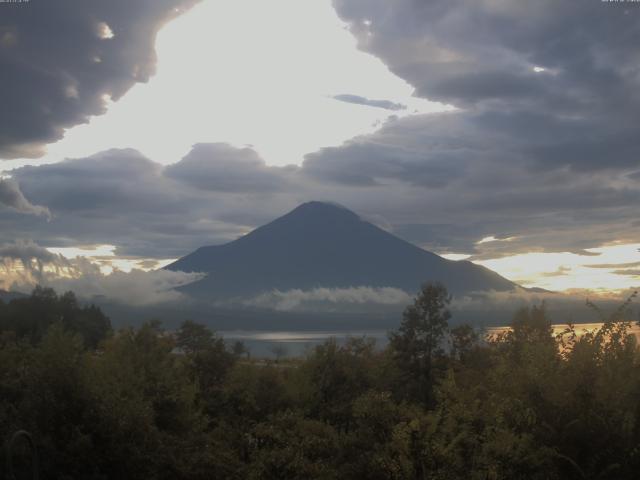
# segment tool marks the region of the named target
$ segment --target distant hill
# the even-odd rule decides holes
[[[294,289],[309,290],[317,287],[346,288],[355,286],[394,287],[413,294],[424,281],[442,281],[453,294],[490,290],[505,291],[514,289],[517,285],[484,267],[465,261],[451,261],[420,248],[387,232],[368,222],[344,207],[320,202],[310,202],[301,205],[289,213],[227,244],[203,247],[167,266],[169,270],[191,272],[204,272],[208,274],[204,279],[182,287],[181,291],[201,300],[251,296],[276,289],[283,291]]]

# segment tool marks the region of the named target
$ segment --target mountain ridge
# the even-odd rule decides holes
[[[250,296],[274,290],[326,288],[346,288],[358,286],[379,287],[395,287],[413,294],[425,281],[441,281],[454,294],[493,290],[504,291],[516,288],[516,284],[483,267],[467,261],[448,260],[408,242],[364,220],[346,207],[324,202],[312,201],[300,205],[293,210],[237,239],[226,244],[201,247],[166,267],[170,270],[208,273],[207,277],[180,288],[183,293],[202,299],[212,299]]]

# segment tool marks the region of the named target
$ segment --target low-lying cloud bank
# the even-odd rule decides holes
[[[515,312],[523,308],[544,305],[552,322],[556,324],[597,322],[602,320],[596,310],[589,306],[588,302],[594,304],[604,315],[618,307],[634,293],[633,289],[617,291],[609,291],[578,289],[560,293],[529,290],[519,288],[513,291],[499,292],[495,291],[481,292],[471,295],[454,298],[451,304],[453,323],[467,323],[490,326],[505,325],[510,322]],[[632,304],[632,311],[638,310],[637,305]]]
[[[234,318],[240,319],[253,328],[269,328],[278,320],[297,318],[286,328],[302,327],[309,328],[313,320],[313,328],[323,328],[329,318],[342,318],[340,326],[347,328],[350,321],[360,321],[359,326],[376,324],[378,328],[395,328],[401,318],[403,310],[414,301],[415,293],[391,287],[354,286],[347,288],[335,288],[321,287],[308,290],[295,289],[284,291],[274,290],[249,298],[235,298],[210,304],[193,300],[179,291],[179,287],[201,279],[203,274],[160,270],[150,271],[134,270],[127,272],[115,269],[111,274],[104,274],[98,265],[83,257],[68,259],[53,253],[32,242],[25,241],[0,245],[0,289],[29,293],[36,285],[51,287],[60,293],[71,290],[81,299],[103,305],[120,306],[115,315],[123,317],[125,324],[132,318],[148,316],[161,317],[169,323],[178,321],[186,316],[217,325],[215,312],[224,311],[227,324]],[[600,321],[596,311],[586,305],[587,298],[606,312],[613,310],[632,294],[633,290],[608,293],[580,290],[564,293],[545,292],[518,289],[510,292],[481,292],[453,298],[450,307],[452,314],[451,324],[467,323],[478,326],[500,326],[508,324],[517,310],[528,306],[545,304],[553,323],[584,323]],[[265,315],[271,320],[264,324]]]
[[[544,304],[554,323],[575,322],[579,323],[599,321],[596,312],[587,305],[587,300],[593,302],[606,313],[617,307],[633,294],[634,290],[611,292],[580,290],[563,293],[527,290],[519,288],[508,292],[486,291],[453,298],[450,307],[452,314],[452,323],[469,323],[477,325],[505,325],[510,321],[514,313],[522,308]],[[254,308],[278,312],[307,313],[311,314],[326,313],[365,313],[377,314],[384,313],[399,319],[402,311],[414,301],[415,294],[391,287],[356,286],[348,288],[317,288],[309,290],[294,289],[285,291],[273,290],[248,299],[236,299],[217,305],[229,308]]]
[[[244,306],[272,309],[278,311],[321,311],[327,309],[334,310],[351,305],[390,306],[407,305],[411,300],[411,296],[406,292],[400,289],[391,287],[377,287],[360,286],[347,288],[317,288],[310,290],[295,289],[284,291],[274,290],[243,301]]]
[[[180,292],[179,287],[201,279],[204,274],[179,272],[164,270],[146,271],[134,269],[130,273],[115,269],[109,275],[102,272],[99,265],[84,257],[69,259],[51,252],[32,241],[18,241],[0,245],[0,289],[29,293],[36,285],[51,287],[59,292],[74,291],[81,299],[103,303],[114,303],[131,307],[149,307],[166,303],[182,308],[183,313],[192,311],[201,314],[221,309],[228,311],[261,311],[276,314],[350,314],[381,316],[399,320],[405,307],[413,302],[415,293],[392,287],[354,286],[346,288],[320,287],[308,290],[295,289],[284,291],[272,290],[250,298],[236,298],[208,305],[191,299]],[[632,294],[633,290],[613,292],[578,290],[562,293],[517,289],[510,292],[479,292],[454,298],[450,306],[453,316],[452,323],[467,323],[490,326],[507,324],[517,310],[527,306],[545,304],[554,323],[598,321],[596,313],[586,305],[587,298],[607,311],[616,307]]]
[[[147,272],[140,270],[134,270],[127,272],[117,270],[107,275],[102,274],[98,269],[93,269],[76,278],[60,278],[49,281],[49,285],[59,291],[74,291],[80,298],[95,299],[99,297],[103,299],[134,306],[143,306],[169,302],[187,301],[184,295],[177,291],[176,288],[200,279],[203,275],[196,273],[175,272],[164,270],[158,270]]]
[[[116,269],[110,274],[103,273],[98,265],[83,257],[68,259],[58,254],[54,254],[31,241],[18,241],[12,244],[0,244],[0,289],[29,293],[37,285],[50,287],[59,292],[72,291],[83,300],[106,300],[133,306],[145,306],[168,302],[177,302],[187,300],[176,288],[200,279],[204,275],[197,273],[189,273],[158,270],[148,272],[136,269],[126,272]]]

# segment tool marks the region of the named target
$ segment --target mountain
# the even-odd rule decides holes
[[[171,270],[189,272],[204,272],[208,274],[204,279],[182,287],[181,291],[201,300],[253,296],[270,290],[311,289],[318,287],[343,288],[359,286],[378,287],[396,287],[412,294],[426,281],[441,281],[454,294],[491,290],[504,291],[514,289],[517,285],[484,267],[465,261],[451,261],[420,248],[387,232],[364,220],[348,209],[332,204],[313,201],[303,204],[287,214],[227,244],[202,247],[164,268]]]

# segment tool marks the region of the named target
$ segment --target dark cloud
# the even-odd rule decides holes
[[[331,97],[339,101],[360,105],[375,107],[393,111],[404,110],[408,107],[400,103],[396,103],[388,100],[379,100],[369,99],[365,97],[360,96],[351,94],[342,94]]]
[[[584,250],[617,239],[637,241],[635,205],[640,201],[640,187],[620,180],[625,176],[611,169],[576,171],[571,165],[559,163],[552,168],[533,168],[536,162],[528,152],[537,141],[529,136],[528,129],[506,131],[489,127],[484,113],[452,113],[415,116],[389,122],[376,133],[351,140],[340,147],[327,148],[306,157],[302,172],[318,180],[352,186],[361,198],[377,196],[382,200],[368,200],[365,211],[378,207],[374,213],[384,216],[402,236],[436,251],[473,253],[475,259],[533,250],[566,251],[584,254]],[[500,238],[515,237],[512,241],[477,245],[477,241],[488,236]]]
[[[68,160],[58,163],[34,167],[23,167],[12,172],[13,177],[23,185],[23,190],[28,196],[36,198],[55,212],[72,211],[76,214],[83,215],[87,212],[95,212],[101,208],[107,206],[112,209],[135,212],[154,211],[158,208],[171,209],[173,204],[166,196],[161,184],[156,182],[161,173],[161,167],[143,156],[138,151],[125,149],[105,151],[88,158],[80,160]]]
[[[239,149],[223,143],[199,144],[194,146],[190,153],[177,163],[169,166],[165,170],[165,175],[200,189],[223,192],[241,193],[278,191],[288,187],[288,174],[295,172],[297,167],[268,167],[263,159],[253,150],[249,148],[243,148]]]
[[[352,186],[371,186],[387,181],[399,180],[407,183],[434,188],[445,186],[463,174],[464,162],[444,152],[439,155],[429,155],[422,151],[417,151],[398,145],[373,145],[355,140],[343,147],[330,147],[306,156],[305,172],[321,180],[327,180]]]
[[[638,101],[637,92],[630,92],[640,79],[634,74],[637,64],[637,54],[634,44],[639,39],[638,6],[628,2],[622,6],[596,1],[583,2],[578,5],[570,0],[544,0],[536,2],[464,0],[460,2],[400,0],[392,3],[381,0],[334,0],[335,7],[357,38],[361,48],[380,57],[393,71],[414,85],[420,95],[464,107],[491,104],[531,106],[543,100],[543,107],[565,112],[590,110],[594,108],[610,110],[621,107],[628,112],[628,100]],[[625,101],[627,93],[633,94]]]
[[[465,0],[461,2],[401,0],[397,2],[350,0],[333,0],[336,9],[358,40],[360,48],[381,58],[392,71],[412,84],[419,96],[452,104],[480,116],[483,127],[528,140],[521,151],[545,169],[568,165],[578,170],[631,166],[636,164],[640,153],[637,140],[638,128],[634,120],[640,108],[640,79],[636,46],[640,38],[640,5],[628,2],[622,4],[594,1],[577,3],[567,0],[545,0],[537,2]]]
[[[10,208],[20,213],[39,216],[45,216],[50,219],[50,212],[48,208],[32,204],[27,200],[16,182],[10,179],[4,179],[0,178],[0,205]]]
[[[464,154],[470,146],[467,140],[459,138],[449,127],[451,117],[449,113],[422,118],[430,124],[423,125],[418,132],[411,130],[416,118],[390,121],[377,134],[355,138],[338,147],[329,147],[307,155],[303,164],[304,173],[320,180],[327,180],[352,186],[370,186],[391,181],[400,181],[410,184],[435,188],[445,186],[464,174],[468,163]]]
[[[461,108],[451,113],[413,117],[390,122],[374,134],[349,141],[342,146],[308,155],[303,170],[315,178],[359,186],[361,196],[377,187],[377,195],[385,195],[379,186],[397,181],[406,199],[393,198],[377,212],[391,218],[396,230],[430,249],[473,253],[475,259],[527,251],[566,251],[588,255],[585,249],[614,240],[634,242],[639,240],[634,210],[640,199],[640,188],[627,180],[636,180],[639,154],[637,115],[640,111],[640,81],[635,44],[640,39],[639,4],[614,5],[603,2],[516,2],[381,1],[335,0],[334,5],[358,40],[360,48],[381,58],[392,71],[415,86],[417,95],[449,103]],[[515,237],[510,241],[479,245],[475,242],[488,235]]]
[[[589,249],[614,240],[638,242],[636,221],[640,187],[634,190],[603,173],[576,174],[569,171],[531,172],[524,161],[511,160],[510,144],[481,134],[461,136],[452,113],[439,121],[431,116],[411,117],[391,122],[378,132],[354,140],[338,148],[325,149],[307,158],[302,167],[267,167],[254,151],[223,145],[197,145],[182,161],[164,168],[133,150],[110,150],[88,158],[14,170],[10,172],[31,201],[50,206],[54,217],[50,223],[5,211],[0,242],[20,238],[34,238],[47,247],[108,243],[117,246],[117,254],[157,258],[179,257],[201,246],[227,242],[281,215],[305,201],[316,199],[332,199],[404,238],[435,252],[469,253],[476,260],[529,251],[568,251],[583,255]],[[450,157],[446,176],[437,167],[445,151]],[[492,236],[501,241],[478,243],[483,238]],[[438,126],[450,135],[441,135]]]
[[[65,129],[87,121],[90,116],[104,113],[106,96],[116,100],[126,93],[135,83],[147,81],[155,69],[155,36],[161,26],[194,4],[199,0],[81,0],[34,1],[21,3],[0,3],[0,102],[3,112],[0,118],[0,158],[36,157],[42,155],[44,145],[60,139]]]
[[[47,247],[59,247],[106,243],[116,245],[118,254],[158,258],[170,258],[182,255],[202,245],[222,243],[237,238],[253,227],[269,220],[282,211],[293,207],[298,202],[292,198],[292,187],[283,194],[271,188],[252,190],[251,186],[265,184],[265,170],[273,171],[271,181],[284,183],[291,169],[268,169],[254,152],[221,145],[199,145],[181,162],[165,168],[134,150],[110,150],[82,159],[70,159],[62,162],[34,167],[23,167],[10,172],[14,180],[19,182],[27,196],[50,207],[54,219],[43,228],[25,215],[5,215],[1,222],[8,227],[0,232],[0,241],[9,241],[13,238],[34,238]],[[216,151],[216,159],[210,162],[202,153]],[[237,160],[247,158],[255,160],[247,164]],[[199,175],[205,180],[201,185],[194,178]],[[230,190],[233,185],[238,192]]]

